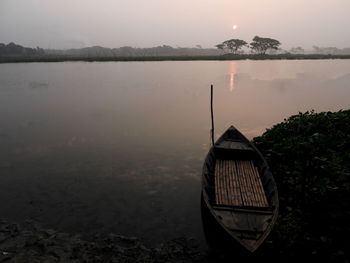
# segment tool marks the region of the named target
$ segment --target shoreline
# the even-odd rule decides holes
[[[200,251],[199,244],[196,239],[187,237],[181,237],[161,243],[154,247],[147,247],[136,237],[129,237],[112,233],[104,235],[97,234],[87,238],[80,235],[61,232],[51,229],[45,229],[32,220],[28,220],[21,224],[10,222],[4,219],[0,219],[0,262],[87,262],[152,262],[207,262],[205,252]]]
[[[290,54],[268,55],[237,55],[225,54],[227,55],[213,56],[141,56],[143,57],[136,56],[114,57],[102,57],[64,56],[53,56],[29,57],[0,57],[0,64],[9,63],[18,63],[51,62],[73,62],[77,61],[84,62],[136,62],[159,61],[220,61],[243,60],[314,60],[337,59],[350,59],[350,55],[339,55],[303,54]]]

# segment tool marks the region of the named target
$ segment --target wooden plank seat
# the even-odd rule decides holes
[[[234,141],[226,140],[215,146],[215,147],[220,149],[220,148],[224,149],[239,150],[248,150],[252,151],[253,149],[248,145],[240,141]]]
[[[215,196],[217,205],[221,205],[245,207],[267,207],[269,206],[258,171],[251,160],[223,160],[217,159],[215,167]]]

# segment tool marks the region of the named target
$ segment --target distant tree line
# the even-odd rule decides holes
[[[168,45],[165,45],[147,48],[136,48],[128,46],[117,48],[107,48],[99,46],[95,46],[82,48],[68,49],[63,50],[61,49],[54,49],[30,48],[24,47],[10,42],[8,45],[0,43],[0,57],[25,57],[40,56],[44,57],[48,56],[83,57],[126,57],[169,56],[216,56],[221,54],[216,48],[202,48],[199,44],[194,47],[179,47],[175,48]]]
[[[289,50],[288,53],[295,54],[311,54],[330,55],[346,55],[350,54],[350,48],[345,48],[341,49],[334,47],[323,47],[313,46],[313,49],[308,51],[303,49],[302,47],[298,46],[299,47],[294,47]]]
[[[284,50],[278,47],[282,44],[279,41],[271,38],[267,38],[255,36],[250,44],[243,40],[239,39],[233,39],[227,40],[215,46],[217,49],[222,51],[226,53],[237,54],[244,53],[242,49],[245,48],[251,49],[252,53],[263,55],[267,53],[272,54],[276,52],[286,54],[308,54],[331,55],[350,55],[350,48],[345,48],[341,49],[334,47],[323,47],[313,46],[313,50],[306,50],[300,46],[291,48],[290,50]]]
[[[24,46],[16,45],[15,43],[11,42],[12,43],[6,44],[8,45],[0,43],[0,56],[5,57],[11,57],[16,56],[21,57],[25,57],[40,56],[45,55],[45,51],[41,48],[37,47],[36,49],[32,48],[22,47]]]
[[[246,41],[239,39],[233,39],[227,40],[215,46],[220,50],[234,54],[237,54],[243,47],[247,47],[249,48],[255,53],[263,55],[269,50],[278,50],[278,49],[281,44],[279,41],[271,38],[265,38],[257,36],[255,36],[252,41],[249,45]]]
[[[159,46],[147,48],[136,48],[128,46],[117,48],[108,48],[97,46],[76,49],[58,50],[45,50],[46,54],[51,55],[77,56],[92,57],[130,57],[167,56],[208,56],[206,55],[213,56],[220,55],[220,53],[217,49],[213,48],[202,48],[199,44],[195,47],[179,47],[175,48],[168,45]]]
[[[324,47],[313,46],[313,51],[311,52],[317,54],[334,55],[343,55],[350,54],[350,48],[345,48],[341,49],[334,47]]]
[[[199,44],[194,47],[176,47],[176,48],[166,45],[147,48],[138,48],[127,46],[116,48],[107,48],[99,46],[71,49],[43,49],[39,47],[35,48],[24,47],[14,43],[4,44],[0,43],[0,57],[7,58],[13,57],[16,58],[59,57],[82,57],[89,58],[96,57],[107,58],[130,57],[160,57],[171,56],[175,57],[180,56],[217,56],[222,55],[222,52],[236,54],[243,53],[243,48],[249,48],[254,54],[271,54],[275,53],[286,54],[309,54],[332,55],[350,55],[350,48],[339,49],[334,47],[325,47],[325,48],[314,46],[312,50],[304,50],[301,46],[292,48],[289,51],[279,48],[280,42],[274,39],[268,38],[264,38],[256,36],[249,45],[245,40],[233,39],[227,40],[215,46],[217,48],[202,48]]]

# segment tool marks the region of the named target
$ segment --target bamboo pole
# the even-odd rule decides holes
[[[211,134],[212,144],[214,147],[214,124],[213,109],[213,85],[211,85],[211,121],[212,125]]]

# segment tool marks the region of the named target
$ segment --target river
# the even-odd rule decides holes
[[[139,237],[152,244],[180,236],[191,236],[203,241],[200,210],[201,168],[205,156],[210,146],[209,134],[210,126],[210,84],[214,84],[215,137],[220,136],[231,123],[249,138],[260,135],[269,127],[300,111],[336,111],[350,108],[350,60],[311,60],[245,61],[127,62],[92,62],[34,63],[0,64],[0,184],[1,216],[18,222],[31,218],[50,228],[76,233],[107,233],[112,232]]]

